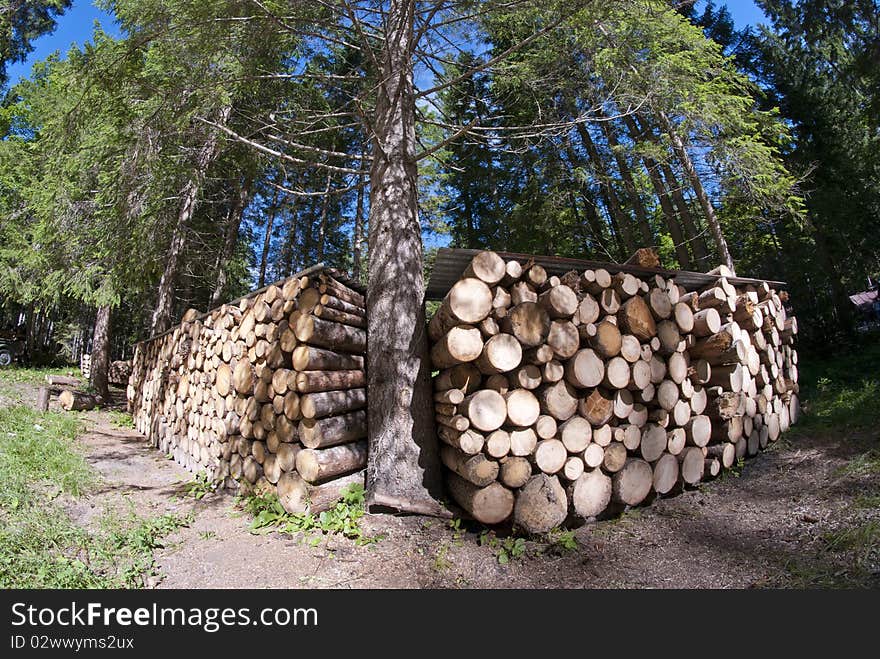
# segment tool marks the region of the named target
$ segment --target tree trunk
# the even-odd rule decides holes
[[[625,190],[635,213],[641,237],[645,247],[653,246],[654,239],[647,213],[625,157],[621,152],[619,142],[610,121],[599,121],[613,156],[617,164]]]
[[[278,207],[278,189],[276,188],[273,194],[270,211],[266,220],[265,230],[261,256],[258,285],[258,289],[265,287],[265,279],[268,262],[268,256],[271,245],[271,239],[273,226]]]
[[[666,224],[674,243],[676,256],[680,267],[686,270],[691,267],[690,254],[677,216],[673,204],[660,173],[659,164],[650,157],[643,155],[642,160],[660,204]],[[624,120],[633,140],[639,139],[641,134],[632,116],[626,116]]]
[[[585,125],[578,123],[576,128],[600,181],[600,187],[608,209],[612,227],[617,235],[622,237],[624,250],[626,254],[633,252],[635,247],[630,225],[630,220],[622,210],[621,206],[604,163]],[[620,259],[625,258],[625,254],[621,254]]]
[[[445,514],[436,500],[441,495],[440,464],[434,436],[427,335],[424,313],[423,249],[418,215],[415,117],[412,60],[415,3],[410,0],[391,0],[387,17],[384,48],[380,56],[379,86],[374,122],[369,229],[369,283],[367,301],[369,324],[368,380],[369,396],[368,423],[370,428],[367,501],[370,506],[409,512]]]
[[[668,133],[677,157],[681,160],[699,202],[704,212],[711,231],[722,263],[735,273],[734,264],[719,221],[714,208],[704,188],[691,158],[681,138],[665,113],[660,112],[659,116],[664,129]]]
[[[366,180],[364,175],[358,175],[359,186],[357,192],[354,224],[353,247],[353,264],[352,275],[354,280],[360,283],[362,278],[361,267],[363,235],[363,224],[364,212],[363,205],[365,196],[364,192]],[[362,152],[362,156],[366,156],[366,148]]]
[[[165,331],[170,326],[174,300],[174,288],[186,239],[188,226],[195,212],[208,168],[217,154],[218,132],[211,131],[200,149],[191,175],[181,191],[181,204],[179,208],[171,242],[167,251],[165,267],[158,288],[157,302],[151,321],[151,333],[155,335]],[[225,126],[231,113],[231,106],[226,106],[220,110],[217,123]]]
[[[323,262],[325,251],[327,224],[330,201],[330,194],[332,177],[328,171],[326,178],[325,190],[322,202],[320,218],[318,242],[316,258],[317,262]]]
[[[100,396],[106,401],[110,400],[108,381],[108,372],[110,360],[110,330],[111,308],[108,304],[98,307],[94,330],[90,369],[90,376],[91,384]]]
[[[216,270],[217,276],[215,287],[210,300],[209,308],[214,308],[219,305],[225,291],[228,277],[227,268],[235,253],[243,211],[247,204],[253,179],[247,176],[239,187],[238,193],[234,198],[228,215],[223,249],[218,257]]]

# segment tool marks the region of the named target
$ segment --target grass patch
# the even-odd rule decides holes
[[[264,533],[274,531],[291,534],[302,533],[310,545],[317,547],[323,536],[339,535],[354,541],[358,545],[370,545],[379,541],[382,536],[370,536],[361,528],[360,521],[365,513],[364,489],[362,485],[351,484],[343,491],[341,500],[332,508],[316,515],[308,513],[300,514],[293,514],[286,512],[275,494],[265,495],[252,494],[241,499],[244,511],[254,517],[250,527],[252,533]]]
[[[97,477],[75,445],[74,440],[80,427],[77,416],[61,413],[39,413],[30,408],[20,406],[0,409],[0,588],[121,588],[143,586],[145,578],[154,572],[153,551],[161,546],[161,538],[189,521],[172,514],[149,519],[106,512],[101,516],[98,530],[92,531],[76,525],[59,501],[59,495],[80,496],[96,481]]]
[[[807,414],[800,428],[805,431],[814,428],[857,429],[874,428],[880,421],[880,381],[877,376],[880,366],[880,342],[873,339],[851,347],[847,351],[831,355],[803,355],[798,364],[801,400]]]
[[[108,410],[108,414],[112,425],[119,428],[128,429],[134,429],[135,427],[132,416],[128,412],[124,412],[117,410]]]
[[[219,485],[218,482],[209,480],[205,473],[201,472],[186,486],[186,495],[199,501],[209,494],[215,492]]]

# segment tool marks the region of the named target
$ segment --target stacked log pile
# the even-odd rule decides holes
[[[200,316],[192,309],[177,328],[137,345],[128,390],[129,409],[138,430],[150,438],[154,445],[193,473],[204,472],[210,480],[235,488],[243,482],[276,493],[289,512],[321,511],[335,503],[342,489],[353,482],[363,484],[366,461],[366,383],[364,365],[366,342],[366,317],[364,296],[341,281],[334,272],[317,267]]]
[[[574,516],[588,519],[690,487],[764,448],[798,419],[796,320],[785,313],[785,295],[764,284],[735,287],[720,270],[703,289],[688,291],[676,283],[673,271],[645,277],[599,269],[549,276],[539,264],[505,261],[493,252],[480,252],[445,297],[429,325],[434,369],[435,413],[449,493],[462,508],[482,523],[495,524],[511,519],[527,532],[545,532]]]

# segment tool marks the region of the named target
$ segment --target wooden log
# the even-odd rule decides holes
[[[50,397],[50,388],[45,386],[40,386],[37,394],[36,409],[39,411],[44,412],[48,410],[49,401]]]
[[[665,288],[653,287],[650,291],[647,297],[647,302],[652,314],[657,321],[669,319],[672,314],[673,308],[669,294]]]
[[[320,305],[323,307],[337,310],[344,313],[356,316],[365,317],[366,313],[364,308],[360,306],[352,304],[346,301],[329,294],[322,294],[318,300],[316,306]]]
[[[366,332],[362,329],[330,321],[323,320],[310,315],[300,315],[295,322],[294,330],[297,338],[300,342],[344,352],[357,353],[363,353],[366,346]]]
[[[532,474],[531,463],[524,457],[511,456],[502,460],[500,470],[500,481],[506,486],[510,488],[519,488],[527,483]]]
[[[577,352],[580,342],[580,336],[577,328],[572,322],[565,320],[553,320],[547,338],[547,345],[552,349],[555,356],[561,360],[567,359],[571,357]]]
[[[623,272],[619,272],[612,276],[612,285],[623,301],[634,296],[640,292],[641,281],[636,277],[628,273]]]
[[[598,320],[600,312],[600,308],[599,304],[591,294],[585,294],[584,298],[580,301],[576,316],[581,324],[585,325],[594,323]]]
[[[367,325],[366,320],[363,316],[349,313],[330,307],[325,307],[321,305],[317,305],[311,311],[312,315],[323,320],[331,321],[348,325],[359,328],[366,328]]]
[[[501,427],[507,417],[507,405],[503,396],[497,392],[489,390],[480,390],[465,398],[459,407],[460,413],[467,416],[473,426],[480,431],[489,432],[496,430]]]
[[[568,510],[568,500],[565,491],[559,482],[558,478],[544,474],[538,474],[531,477],[527,483],[517,493],[514,508],[514,520],[516,525],[528,533],[545,533],[560,525],[565,520]]]
[[[509,379],[503,374],[493,374],[486,379],[482,388],[494,390],[503,395],[507,393],[511,389]]]
[[[622,442],[614,441],[604,448],[604,454],[602,468],[609,473],[614,473],[622,469],[627,459],[627,448]]]
[[[359,410],[351,413],[317,419],[311,418],[303,419],[299,425],[299,436],[303,445],[308,448],[322,448],[350,442],[367,436],[367,416],[365,410]]]
[[[657,389],[657,402],[663,409],[671,412],[678,401],[680,396],[680,391],[678,385],[671,380],[663,380]]]
[[[564,376],[564,368],[562,364],[556,360],[552,360],[541,366],[542,378],[542,382],[547,383],[555,383],[560,381]]]
[[[347,390],[322,392],[306,394],[300,398],[300,411],[304,418],[318,418],[350,412],[364,407],[366,403],[366,392],[364,388]]]
[[[615,357],[606,362],[605,373],[603,380],[603,385],[610,389],[625,389],[629,384],[631,377],[631,368],[628,362],[621,357]]]
[[[484,487],[479,487],[453,473],[447,473],[446,480],[447,488],[455,502],[471,516],[481,523],[491,525],[501,523],[509,517],[514,507],[514,494],[496,481]]]
[[[518,367],[521,363],[523,354],[520,342],[512,336],[507,334],[496,334],[483,344],[481,354],[477,357],[475,364],[483,374],[491,374],[506,373]]]
[[[629,298],[621,307],[617,314],[618,321],[621,329],[635,336],[641,341],[648,341],[657,334],[657,327],[653,316],[648,306],[642,298],[638,296]]]
[[[561,477],[570,482],[574,482],[584,473],[585,467],[583,459],[577,456],[572,456],[566,459],[565,464],[561,472]]]
[[[532,286],[523,280],[512,285],[510,289],[511,303],[515,306],[525,302],[529,302],[536,303],[538,298],[537,294]]]
[[[560,284],[540,294],[538,298],[538,304],[544,308],[551,319],[566,319],[571,318],[578,309],[578,299],[573,290],[567,286]]]
[[[511,454],[519,457],[528,456],[534,453],[538,440],[536,432],[533,428],[523,428],[510,431],[511,450]]]
[[[579,402],[578,407],[580,415],[587,419],[594,428],[604,425],[613,417],[614,409],[614,396],[610,393],[600,388],[595,388],[584,398]]]
[[[50,374],[45,377],[47,384],[53,386],[61,386],[78,387],[81,383],[80,379],[71,376],[57,375],[52,375]]]
[[[611,500],[612,492],[612,482],[611,478],[598,469],[594,469],[580,476],[571,488],[571,499],[573,508],[576,514],[585,519],[589,519],[598,515],[606,509]]]
[[[694,313],[687,304],[680,302],[675,305],[673,312],[673,318],[680,331],[685,333],[689,333],[693,331],[695,326],[695,318]],[[720,316],[719,318],[719,328],[720,326]]]
[[[680,471],[678,459],[673,455],[669,453],[664,453],[653,465],[653,470],[652,487],[657,493],[662,495],[670,492],[678,482]]]
[[[732,467],[736,458],[736,447],[734,443],[728,442],[723,442],[723,443],[710,446],[707,447],[707,455],[712,458],[719,460],[724,469],[728,469]]]
[[[492,309],[493,294],[486,283],[476,278],[464,278],[455,283],[447,294],[429,324],[429,335],[433,341],[437,341],[454,327],[460,325],[474,324],[478,323],[488,316]]]
[[[693,321],[693,334],[699,337],[705,337],[713,335],[720,331],[721,327],[721,319],[720,315],[716,309],[705,309],[695,313]]]
[[[648,462],[652,463],[660,458],[662,454],[666,451],[668,443],[666,431],[661,427],[655,424],[648,424],[644,428],[641,434],[641,440],[639,446],[641,457]],[[639,426],[632,426],[637,428]]]
[[[690,420],[692,416],[690,405],[687,400],[679,400],[673,408],[670,418],[675,425],[682,426],[686,425]]]
[[[539,399],[541,412],[549,415],[560,421],[565,421],[576,413],[578,405],[577,391],[565,381],[559,381],[557,383],[546,385],[539,389]]]
[[[503,332],[514,335],[525,347],[536,347],[545,342],[550,330],[550,318],[544,308],[533,302],[524,302],[515,306],[506,317],[502,320],[501,325]]]
[[[304,449],[298,452],[296,459],[296,472],[307,482],[315,484],[329,480],[339,476],[363,469],[366,465],[367,455],[367,441],[359,441],[321,449]]]
[[[542,381],[542,376],[541,369],[534,365],[528,364],[516,369],[513,373],[509,374],[508,378],[512,387],[516,387],[531,390],[537,389],[540,385]]]
[[[482,379],[482,375],[479,370],[472,363],[464,363],[442,371],[436,377],[434,382],[435,390],[459,389],[467,395],[479,389]]]
[[[535,434],[541,439],[547,439],[555,437],[558,429],[558,425],[555,419],[551,416],[542,414],[538,418],[534,425]]]
[[[255,377],[253,369],[249,361],[245,359],[241,359],[237,363],[233,371],[232,378],[232,382],[236,392],[240,395],[248,396],[253,395],[255,382]]]
[[[291,514],[301,514],[306,513],[317,514],[331,508],[342,498],[344,491],[353,486],[364,485],[365,472],[361,471],[326,483],[318,486],[309,486],[297,472],[292,471],[282,474],[278,481],[276,488],[279,501],[284,509]]]
[[[621,336],[621,343],[620,356],[630,363],[635,363],[641,359],[641,345],[635,335],[625,334]]]
[[[530,391],[525,389],[515,389],[505,394],[504,399],[506,403],[507,415],[506,419],[509,424],[520,427],[530,426],[536,422],[540,414],[540,405],[538,400],[534,394]]]
[[[499,464],[494,460],[489,459],[481,454],[473,455],[466,454],[450,446],[442,446],[440,450],[441,459],[444,465],[462,478],[479,487],[484,487],[495,481],[499,473]]]
[[[523,353],[523,362],[534,365],[541,366],[552,361],[554,354],[552,348],[548,345],[544,344],[539,346],[527,349]]]
[[[599,304],[603,312],[607,315],[612,316],[618,313],[621,305],[620,297],[617,291],[611,288],[609,288],[602,291],[599,295]]]
[[[712,386],[721,386],[724,390],[736,393],[742,392],[743,382],[743,370],[741,364],[730,364],[716,366],[712,368],[712,372],[708,384]]]
[[[102,402],[99,396],[83,392],[71,390],[63,390],[59,396],[59,402],[62,409],[69,411],[88,411],[93,409]]]
[[[506,430],[499,429],[489,434],[486,439],[485,450],[490,456],[496,459],[503,458],[509,454],[510,450],[510,435]]]
[[[562,470],[568,457],[568,454],[565,446],[559,439],[548,439],[537,442],[534,457],[536,466],[543,472],[550,475],[555,474]]]
[[[620,419],[626,419],[632,413],[634,405],[632,394],[627,390],[622,390],[614,391],[614,416]]]
[[[477,432],[470,429],[460,432],[446,426],[439,426],[437,429],[437,436],[445,443],[459,449],[463,452],[472,455],[478,453],[483,449],[485,442],[485,437]]]
[[[686,447],[678,456],[682,481],[688,485],[694,485],[698,483],[702,480],[705,466],[704,461],[704,456],[701,448],[695,447]]]
[[[295,374],[296,389],[301,393],[310,393],[341,389],[361,388],[366,386],[365,372],[361,370],[352,370],[348,371],[304,371]],[[275,383],[273,378],[273,387],[278,394],[279,388]]]
[[[587,446],[582,455],[582,459],[586,466],[592,469],[599,467],[604,463],[604,447],[596,442],[592,442]]]
[[[589,388],[598,386],[605,377],[605,364],[593,349],[584,349],[578,351],[565,365],[565,378],[567,382],[576,387]]]
[[[438,339],[431,349],[431,357],[434,368],[445,369],[456,365],[473,361],[481,355],[484,347],[480,332],[476,327],[459,326],[451,328],[448,332]]]
[[[615,502],[631,506],[637,505],[643,501],[650,492],[653,482],[653,471],[648,463],[638,458],[627,459],[623,467],[612,476],[612,498]]]
[[[460,404],[465,398],[464,392],[458,389],[450,389],[443,391],[439,391],[434,394],[434,399],[436,403],[456,405]]]
[[[592,436],[592,428],[589,422],[581,416],[574,416],[559,427],[560,437],[561,441],[565,448],[570,453],[575,454],[583,452],[590,443]]]
[[[620,331],[617,326],[605,320],[597,325],[595,335],[589,338],[589,344],[601,358],[606,359],[612,358],[619,354],[622,344],[622,339]]]
[[[339,353],[310,346],[302,345],[295,348],[292,354],[292,365],[295,370],[300,371],[362,370],[364,366],[364,356]]]
[[[681,336],[679,332],[678,326],[674,321],[664,320],[657,324],[657,336],[660,341],[660,352],[665,355],[669,355],[673,354],[679,350],[681,346]]]
[[[709,442],[712,435],[712,424],[710,418],[704,415],[698,415],[693,417],[683,426],[685,431],[687,444],[698,447],[705,447]]]
[[[482,251],[475,255],[463,273],[461,278],[475,278],[491,286],[500,283],[507,273],[506,265],[503,259],[494,252],[490,251]]]

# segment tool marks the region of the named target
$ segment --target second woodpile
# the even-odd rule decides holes
[[[527,532],[542,533],[562,524],[571,516],[589,519],[676,492],[712,477],[777,440],[798,418],[797,321],[786,314],[787,293],[773,290],[765,283],[735,287],[722,270],[699,290],[686,290],[675,282],[675,272],[645,277],[599,269],[549,276],[540,264],[506,261],[493,252],[480,252],[446,296],[429,324],[434,370],[435,409],[442,462],[447,469],[447,488],[455,502],[481,523],[496,524],[510,520]]]
[[[367,427],[364,358],[366,346],[365,302],[362,294],[344,283],[334,272],[316,267],[200,316],[192,309],[177,328],[137,345],[128,390],[129,408],[138,430],[185,468],[232,487],[244,482],[262,491],[275,491],[288,512],[318,512],[333,505],[347,485],[364,483]]]

